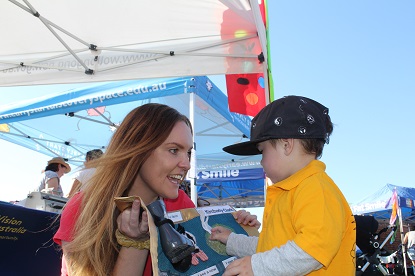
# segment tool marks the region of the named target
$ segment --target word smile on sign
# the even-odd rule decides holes
[[[198,178],[199,179],[210,179],[214,178],[233,177],[238,177],[240,172],[238,171],[240,170],[237,169],[233,170],[229,170],[211,171],[203,171],[199,173]]]

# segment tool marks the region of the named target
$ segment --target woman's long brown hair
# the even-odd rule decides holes
[[[187,117],[181,114],[176,110],[166,105],[151,103],[136,108],[128,114],[114,134],[104,155],[100,158],[92,161],[97,168],[91,183],[84,192],[79,216],[74,229],[73,240],[65,245],[70,275],[93,275],[106,276],[112,274],[119,251],[119,247],[116,241],[114,233],[117,227],[116,219],[119,213],[113,201],[113,197],[124,196],[133,183],[144,161],[150,156],[152,152],[166,140],[176,123],[183,120],[192,131],[191,124]]]

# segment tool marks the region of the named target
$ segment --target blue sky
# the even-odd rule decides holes
[[[325,148],[322,159],[326,164],[328,173],[338,185],[350,203],[356,203],[388,183],[403,186],[415,187],[415,183],[412,171],[415,167],[415,147],[412,143],[415,136],[414,120],[415,84],[415,18],[413,14],[415,2],[411,0],[393,1],[380,0],[320,1],[282,1],[270,0],[268,9],[270,29],[271,63],[276,98],[286,95],[300,95],[312,98],[329,107],[332,120],[336,126],[329,144]],[[10,200],[23,199],[29,190],[37,186],[41,170],[45,167],[48,157],[4,141],[0,140],[2,179],[4,189],[0,195],[0,200]],[[0,88],[0,105],[57,91],[63,91],[78,85],[65,85],[60,87],[39,87],[28,94],[26,88]],[[64,189],[69,189],[70,176],[63,176]],[[224,87],[223,82],[216,85]]]
[[[303,95],[319,101],[330,108],[330,114],[335,127],[330,143],[325,148],[322,160],[327,164],[327,171],[343,192],[349,202],[355,203],[374,192],[387,183],[403,186],[415,186],[412,170],[415,166],[415,147],[412,143],[415,136],[413,124],[414,101],[415,51],[415,18],[413,14],[415,7],[415,1],[270,1],[269,11],[271,34],[272,73],[275,83],[275,93],[277,97],[289,94]]]

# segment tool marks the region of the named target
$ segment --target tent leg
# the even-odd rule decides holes
[[[194,146],[192,150],[191,159],[191,167],[188,176],[190,179],[191,201],[192,200],[196,207],[197,207],[197,189],[195,184],[197,176],[196,151],[196,143],[194,143]],[[195,135],[194,108],[194,93],[189,93],[189,119],[193,127],[193,140],[195,139]]]

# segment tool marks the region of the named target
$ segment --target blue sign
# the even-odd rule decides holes
[[[51,240],[59,225],[59,214],[43,211],[31,209],[5,202],[0,202],[0,275],[14,276],[29,275],[33,276],[56,275],[60,275],[61,263],[61,253],[58,246]]]
[[[198,172],[197,181],[199,183],[208,183],[212,182],[231,181],[251,180],[258,179],[265,179],[265,174],[263,168],[257,168],[253,169],[233,169],[211,170],[207,170]]]

